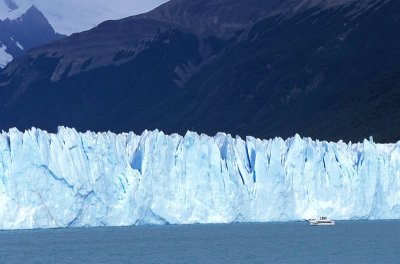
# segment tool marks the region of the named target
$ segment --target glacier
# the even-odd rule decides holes
[[[335,219],[396,219],[400,217],[400,142],[393,144],[375,144],[372,139],[360,143],[328,142],[302,138],[298,135],[286,140],[279,138],[264,140],[248,137],[244,139],[220,133],[213,137],[188,131],[184,137],[176,134],[167,135],[160,131],[146,131],[139,135],[132,133],[80,133],[71,128],[59,127],[56,135],[35,128],[22,132],[14,128],[0,134],[0,229],[18,229],[99,226],[119,226],[149,224],[181,224],[284,221],[300,220],[325,215]]]

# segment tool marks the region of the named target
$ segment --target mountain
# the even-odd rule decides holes
[[[24,13],[33,5],[39,9],[44,15],[58,34],[68,35],[90,29],[102,22],[112,19],[118,19],[146,12],[158,6],[168,0],[115,0],[111,1],[107,0],[71,0],[67,1],[61,0],[0,0],[0,19],[10,18],[11,19],[18,17]]]
[[[146,131],[142,135],[103,133],[78,133],[74,130],[60,127],[56,135],[35,129],[23,132],[13,129],[0,135],[0,229],[13,229],[138,225],[143,224],[175,224],[292,221],[307,219],[320,215],[328,215],[335,219],[398,219],[400,215],[399,187],[400,143],[384,145],[365,140],[362,144],[331,143],[315,141],[297,136],[284,140],[280,138],[264,141],[249,137],[244,140],[221,134],[211,137],[190,132],[183,137],[175,134],[170,136],[158,131]]]
[[[14,58],[20,57],[33,47],[37,47],[51,41],[59,39],[64,36],[56,33],[42,13],[34,6],[33,6],[26,11],[26,12],[16,19],[10,19],[0,20],[0,68],[4,67],[9,62]],[[11,0],[5,2],[12,8],[15,3]]]
[[[124,0],[114,1],[78,1],[74,0],[70,1],[56,0],[0,0],[0,68],[2,68],[14,58],[21,56],[31,49],[73,33],[83,31],[92,28],[102,22],[111,19],[117,19],[144,12],[149,10],[166,1],[165,0],[141,1]]]
[[[344,6],[328,9],[313,8],[288,17],[277,16],[266,19],[258,23],[242,35],[239,41],[228,47],[212,64],[205,67],[193,78],[187,84],[183,93],[158,109],[159,113],[152,115],[154,123],[161,123],[160,127],[172,126],[179,131],[185,131],[185,124],[192,124],[195,130],[211,133],[223,131],[244,135],[249,134],[264,138],[279,136],[287,137],[297,133],[315,138],[322,138],[336,141],[340,139],[358,141],[371,135],[377,140],[383,142],[395,142],[399,139],[398,128],[400,124],[400,19],[400,1],[356,1]],[[180,107],[178,112],[174,106],[184,105],[188,98],[193,98],[191,104],[186,107]],[[170,109],[176,110],[173,114],[166,112]],[[174,115],[172,119],[164,119],[169,115]]]
[[[35,126],[54,132],[59,124],[74,127],[80,130],[108,131],[140,131],[157,128],[169,132],[184,132],[189,129],[212,134],[221,131],[242,135],[250,134],[262,138],[278,136],[287,137],[296,133],[317,138],[332,140],[360,140],[371,135],[378,141],[397,141],[400,122],[399,86],[400,54],[399,0],[355,0],[327,1],[289,0],[283,1],[173,0],[148,13],[116,21],[106,21],[93,29],[33,50],[26,56],[13,62],[0,72],[0,126],[3,130],[15,126],[22,130]]]
[[[211,1],[188,1],[177,0],[168,3],[149,13],[116,21],[107,21],[92,30],[71,36],[62,40],[31,51],[27,56],[10,64],[0,75],[1,92],[0,103],[3,107],[0,121],[3,126],[31,126],[30,121],[37,114],[42,113],[43,118],[37,126],[52,130],[65,121],[60,116],[72,109],[71,115],[64,116],[72,122],[71,126],[77,126],[82,118],[91,120],[91,124],[105,125],[104,129],[121,129],[116,127],[112,128],[98,119],[114,107],[129,108],[122,115],[129,115],[133,112],[140,112],[151,101],[161,100],[167,95],[178,93],[185,83],[200,67],[217,54],[236,36],[236,32],[256,22],[261,17],[273,11],[280,1],[272,2],[253,0],[249,12],[241,12],[248,4],[244,2],[236,2],[229,0]],[[25,100],[29,101],[27,108],[17,106]],[[227,3],[231,3],[234,8],[226,9]],[[8,115],[15,110],[13,117]],[[94,104],[87,104],[86,99]],[[59,88],[53,89],[53,84]]]

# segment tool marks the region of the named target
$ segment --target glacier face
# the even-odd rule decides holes
[[[143,224],[227,223],[237,221],[255,222],[297,220],[326,215],[336,219],[392,219],[400,217],[400,144],[376,144],[371,141],[355,144],[321,142],[296,136],[285,141],[279,138],[264,141],[250,137],[244,140],[220,133],[212,137],[189,132],[183,137],[176,135],[166,135],[158,131],[145,131],[142,135],[103,133],[79,133],[72,129],[60,127],[57,135],[34,129],[24,132],[13,129],[0,135],[0,229],[69,227],[86,226],[113,226]]]

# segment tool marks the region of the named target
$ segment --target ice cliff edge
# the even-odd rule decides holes
[[[258,222],[296,220],[323,215],[328,215],[335,219],[389,219],[400,218],[400,144],[379,144],[366,140],[362,143],[353,144],[320,142],[298,136],[285,140],[279,138],[264,140],[248,137],[244,140],[220,133],[213,137],[189,132],[183,137],[178,135],[167,135],[158,131],[145,131],[142,135],[103,133],[79,133],[72,129],[60,127],[57,134],[51,134],[34,128],[23,133],[15,129],[0,134],[0,229],[39,228],[90,226],[112,226],[146,224],[224,223],[238,221]]]

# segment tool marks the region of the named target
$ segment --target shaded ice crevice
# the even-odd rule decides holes
[[[221,133],[213,137],[189,132],[183,137],[178,135],[167,135],[158,131],[145,131],[142,135],[103,133],[79,133],[72,129],[61,127],[56,135],[36,129],[23,132],[14,129],[0,134],[0,229],[111,225],[156,224],[223,223],[241,221],[256,222],[297,220],[326,215],[338,219],[391,219],[400,217],[400,144],[379,144],[366,140],[362,143],[352,144],[315,141],[297,136],[286,140],[278,138],[263,141],[248,136],[245,140]]]

